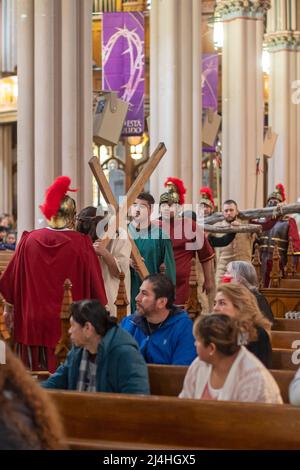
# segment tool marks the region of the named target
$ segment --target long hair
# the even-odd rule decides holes
[[[76,230],[81,233],[89,235],[94,243],[98,238],[96,231],[98,222],[104,218],[101,216],[96,216],[97,210],[94,206],[89,206],[81,210],[77,218]]]
[[[248,262],[244,261],[233,261],[228,264],[227,270],[229,267],[230,273],[235,281],[246,286],[249,290],[253,291],[257,290],[258,286],[258,280],[256,271],[252,264]]]
[[[206,347],[211,343],[215,344],[217,351],[226,356],[231,356],[237,352],[240,349],[239,336],[242,332],[242,328],[237,319],[228,316],[228,315],[215,313],[217,314],[206,315],[201,317],[194,322],[193,333],[196,339],[200,337]]]
[[[257,339],[256,327],[258,326],[263,328],[269,333],[271,329],[271,322],[264,317],[259,308],[255,296],[244,286],[234,282],[226,284],[220,284],[217,289],[217,293],[220,292],[230,300],[234,306],[239,312],[239,322],[244,325],[245,328],[248,332],[250,341]]]
[[[47,392],[40,387],[32,378],[21,362],[11,351],[6,344],[6,364],[0,365],[0,415],[3,422],[12,432],[12,439],[20,440],[25,443],[27,448],[36,448],[37,442],[40,448],[44,450],[49,450],[62,449],[63,429],[58,413]],[[11,392],[16,399],[21,401],[22,403],[30,413],[32,418],[32,422],[20,419],[20,412],[16,409],[15,400],[8,399],[4,392]]]

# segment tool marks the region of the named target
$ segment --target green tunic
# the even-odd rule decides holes
[[[150,274],[159,273],[161,264],[165,264],[165,273],[176,287],[176,268],[171,239],[170,240],[167,236],[157,225],[153,224],[149,225],[148,229],[138,230],[131,224],[129,224],[128,229],[138,248],[141,255],[144,259],[145,264]],[[131,267],[131,313],[134,313],[136,308],[135,298],[139,292],[139,289],[141,285],[141,280],[138,273],[133,269]]]

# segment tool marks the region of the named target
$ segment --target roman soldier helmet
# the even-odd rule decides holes
[[[46,218],[50,227],[58,229],[66,227],[70,228],[74,220],[76,212],[76,204],[74,200],[66,194],[69,191],[77,192],[77,189],[71,189],[70,187],[71,179],[66,176],[59,176],[46,191],[45,202],[41,205],[39,207]]]
[[[208,206],[213,210],[215,210],[215,203],[213,197],[212,190],[208,187],[203,187],[201,188],[200,189],[200,204],[204,204]]]
[[[276,199],[281,203],[283,203],[286,199],[284,186],[281,184],[277,184],[274,191],[273,192],[269,194],[267,201],[268,201],[271,199]]]
[[[168,177],[164,185],[167,189],[167,192],[163,193],[160,197],[159,204],[166,203],[171,204],[176,203],[182,205],[185,201],[185,197],[186,189],[184,186],[183,181],[178,178]]]

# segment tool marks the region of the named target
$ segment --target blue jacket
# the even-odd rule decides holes
[[[137,344],[129,334],[117,326],[113,326],[105,335],[99,344],[96,360],[97,365],[96,380],[96,390],[99,392],[107,392],[137,394],[150,394],[149,386],[147,366],[142,356],[139,351]],[[45,388],[75,390],[78,382],[79,369],[82,356],[83,348],[73,347],[71,351],[69,352],[65,362],[58,368],[56,372],[45,381],[40,384]]]
[[[190,365],[197,355],[194,343],[194,339],[192,331],[193,324],[186,311],[173,306],[169,317],[162,323],[160,327],[150,334],[145,318],[137,313],[123,318],[121,325],[124,329],[131,333],[139,345],[141,351],[147,363],[182,365]]]

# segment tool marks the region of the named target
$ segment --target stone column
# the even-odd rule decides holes
[[[0,25],[0,37],[1,51],[0,56],[1,58],[0,71],[5,72],[14,72],[17,64],[17,0],[2,0],[0,3],[0,9],[2,10],[0,13],[1,24]]]
[[[159,196],[164,190],[164,182],[168,176],[175,176],[182,179],[187,189],[186,203],[197,202],[202,179],[201,170],[202,147],[201,140],[201,111],[202,107],[201,92],[201,0],[162,0],[152,2],[150,13],[150,109],[150,129],[151,151],[162,140],[167,146],[167,153],[151,178],[150,189],[157,201]]]
[[[6,212],[8,213],[12,213],[12,147],[12,127],[11,123],[6,125],[0,125],[0,188],[1,188],[0,195],[0,213]]]
[[[62,16],[63,20],[62,27],[62,173],[71,176],[73,187],[79,186],[80,190],[77,194],[77,202],[81,208],[92,203],[92,176],[87,162],[92,156],[92,39],[91,35],[92,5],[91,0],[62,0]]]
[[[17,17],[18,23],[18,80],[19,84],[18,99],[18,126],[17,130],[18,134],[17,175],[17,201],[18,235],[19,237],[24,230],[30,230],[34,228],[34,0],[19,0]]]
[[[45,224],[38,207],[44,199],[45,190],[52,183],[54,178],[62,174],[70,176],[72,180],[72,185],[80,188],[77,199],[81,207],[92,203],[92,176],[87,163],[92,154],[92,48],[91,41],[92,19],[92,0],[20,0],[18,16],[19,36],[18,47],[20,94],[18,108],[19,117],[18,138],[18,224],[19,230],[37,228]]]
[[[232,0],[217,0],[216,15],[223,21],[224,35],[224,42],[222,60],[222,149],[223,153],[222,170],[222,201],[229,198],[237,201],[241,209],[263,205],[263,179],[261,175],[257,182],[257,195],[255,199],[256,185],[256,158],[262,158],[263,128],[263,75],[261,62],[263,39],[263,23],[264,15],[269,5],[269,0],[245,0],[237,2]]]
[[[269,163],[269,172],[268,177],[269,191],[273,190],[277,182],[285,185],[288,203],[295,202],[300,195],[300,72],[300,16],[297,10],[298,4],[297,0],[286,0],[276,1],[272,0],[267,20],[267,33],[264,38],[270,55],[269,110],[269,124],[278,135],[274,154]]]

